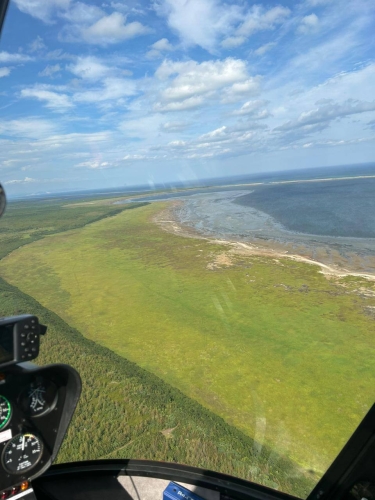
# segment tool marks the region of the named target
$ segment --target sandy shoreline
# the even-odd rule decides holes
[[[227,252],[229,260],[231,255],[260,256],[269,257],[276,259],[285,258],[299,262],[315,265],[320,268],[320,272],[328,278],[343,278],[349,276],[361,278],[375,282],[375,273],[364,273],[343,267],[342,263],[329,265],[321,261],[312,259],[308,254],[303,255],[302,253],[291,252],[287,245],[272,241],[265,241],[261,243],[249,241],[245,242],[227,238],[216,238],[211,235],[203,234],[192,227],[186,224],[181,223],[178,219],[177,210],[184,202],[180,200],[176,200],[168,202],[168,207],[159,212],[152,220],[161,228],[167,232],[185,237],[203,239],[214,244],[226,245],[229,248]],[[226,261],[223,255],[223,263]]]

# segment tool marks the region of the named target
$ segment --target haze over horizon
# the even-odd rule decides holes
[[[209,0],[158,0],[152,3],[137,0],[83,2],[72,0],[12,0],[4,26],[0,48],[0,89],[2,116],[0,123],[0,180],[10,196],[20,196],[38,192],[109,188],[116,186],[169,182],[323,166],[364,163],[374,161],[375,119],[375,75],[374,40],[371,36],[375,18],[375,5],[370,0],[306,0],[294,3],[284,1],[256,2]]]

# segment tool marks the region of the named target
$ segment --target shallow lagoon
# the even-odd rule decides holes
[[[231,191],[191,196],[181,204],[175,207],[174,214],[178,221],[200,233],[211,237],[251,242],[274,247],[285,252],[301,254],[329,265],[334,265],[358,272],[369,273],[375,273],[375,238],[363,238],[322,234],[310,234],[288,229],[286,226],[266,212],[254,207],[252,201],[259,207],[259,189],[244,191]],[[323,219],[324,229],[334,224],[334,220],[328,222],[329,210],[327,210],[326,222]],[[303,210],[299,210],[299,225],[303,224]],[[292,217],[298,209],[294,207],[291,213]],[[315,214],[309,211],[310,218]],[[345,222],[341,221],[343,227]]]

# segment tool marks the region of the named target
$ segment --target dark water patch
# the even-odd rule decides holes
[[[312,234],[335,237],[375,238],[375,178],[357,179],[317,182],[304,182],[292,184],[266,185],[258,187],[248,194],[236,198],[233,202],[238,205],[255,208],[270,215],[288,230],[308,234]]]

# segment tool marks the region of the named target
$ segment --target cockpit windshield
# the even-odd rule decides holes
[[[150,459],[185,464],[236,476],[306,499],[374,402],[375,353],[375,113],[374,2],[367,0],[244,1],[240,0],[95,0],[12,0],[4,23],[0,49],[0,181],[9,202],[0,223],[0,317],[32,312],[49,326],[49,335],[42,339],[41,363],[69,363],[82,375],[82,397],[58,458],[60,462],[112,458]]]

